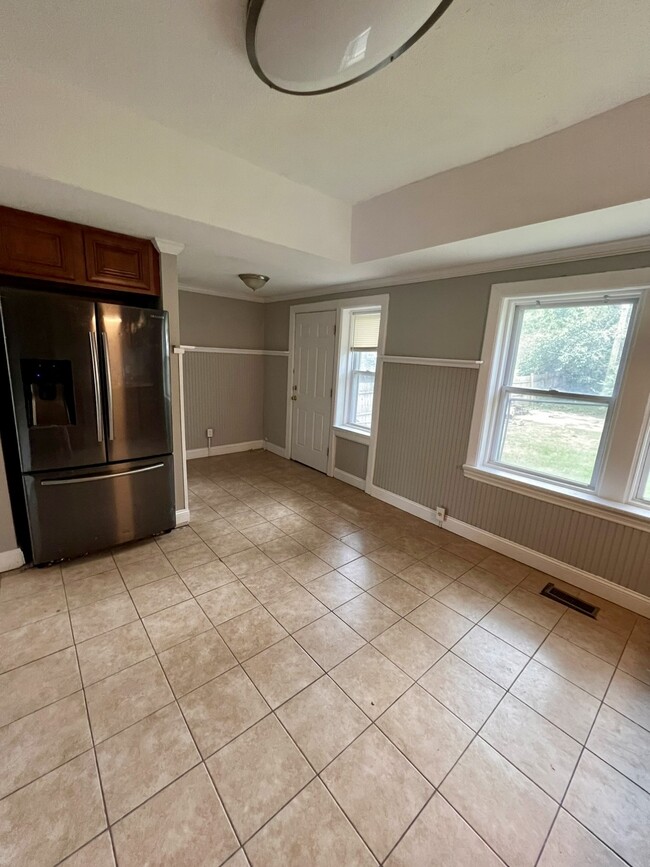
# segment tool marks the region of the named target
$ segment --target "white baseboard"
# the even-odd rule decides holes
[[[538,570],[642,615],[650,618],[650,598],[574,566],[451,517],[447,518],[442,525],[438,521],[434,510],[403,497],[373,485],[367,493],[387,503],[465,538],[475,542]]]
[[[177,527],[185,525],[190,522],[190,509],[181,509],[176,511],[176,525]]]
[[[333,477],[345,483],[365,491],[366,487],[366,480],[362,479],[335,467],[333,471]]]
[[[424,520],[434,524],[440,526],[435,511],[427,507],[401,496],[372,484],[367,487],[366,492],[372,496]]]
[[[282,447],[270,442],[271,441],[264,441],[264,448],[272,453],[284,458],[288,458],[287,449],[284,447]]]
[[[25,562],[23,552],[19,547],[5,552],[0,552],[0,572],[4,572],[19,568],[24,565]]]
[[[206,448],[193,449],[187,450],[186,457],[188,460],[248,451],[262,449],[266,446],[263,440],[254,441],[212,446],[210,449]]]

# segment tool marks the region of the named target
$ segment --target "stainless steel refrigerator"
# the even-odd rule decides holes
[[[14,420],[13,427],[33,563],[41,564],[88,553],[171,529],[175,523],[171,434],[168,316],[165,312],[18,289],[0,289],[0,306],[6,362],[6,387]]]

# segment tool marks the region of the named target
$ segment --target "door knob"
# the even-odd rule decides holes
[[[297,400],[297,396],[296,395],[292,395],[291,398],[292,401],[296,401]]]

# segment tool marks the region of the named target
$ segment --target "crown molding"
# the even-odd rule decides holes
[[[634,238],[545,252],[524,255],[449,267],[442,267],[401,276],[396,275],[297,291],[271,295],[246,294],[233,289],[215,289],[183,283],[179,285],[179,290],[258,303],[270,303],[338,294],[348,294],[370,289],[407,285],[435,280],[448,279],[530,267],[540,267],[545,265],[560,264],[634,253],[650,253],[650,234]]]
[[[535,253],[462,265],[443,267],[402,276],[396,275],[316,288],[295,293],[285,293],[262,299],[265,303],[314,297],[333,294],[358,292],[362,290],[412,284],[430,281],[519,269],[520,268],[567,263],[611,256],[638,253],[650,253],[650,234],[634,238],[539,253]]]
[[[159,253],[169,254],[177,256],[184,250],[185,244],[162,238],[154,237],[153,240],[154,245]]]
[[[238,291],[233,289],[211,289],[183,283],[179,285],[179,291],[208,295],[238,300],[255,303],[264,303],[270,299],[255,295],[251,291],[250,295]]]

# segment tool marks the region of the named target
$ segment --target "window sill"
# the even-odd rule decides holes
[[[644,531],[650,533],[650,511],[640,506],[603,499],[592,493],[568,490],[552,483],[529,479],[523,479],[515,474],[494,468],[479,467],[464,465],[463,470],[465,477],[569,509]]]
[[[333,428],[336,436],[345,439],[368,446],[370,444],[371,434],[370,432],[363,432],[358,429],[339,425],[334,425]]]

